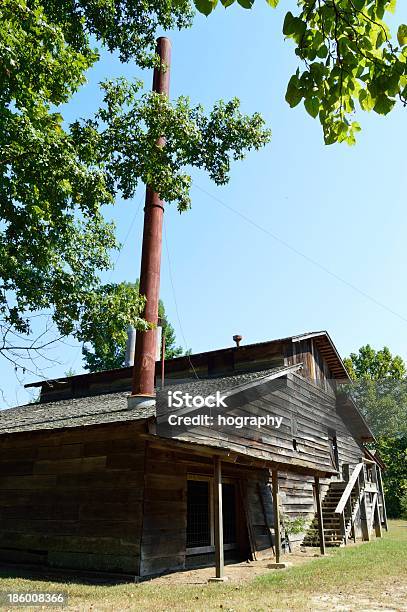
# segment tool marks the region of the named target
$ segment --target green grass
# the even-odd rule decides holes
[[[356,546],[334,550],[325,558],[316,558],[283,571],[270,571],[249,581],[238,584],[211,584],[198,586],[159,584],[153,581],[139,584],[103,585],[80,584],[72,582],[51,582],[32,580],[29,576],[0,574],[0,590],[63,590],[68,592],[70,601],[69,610],[152,610],[156,612],[167,610],[222,610],[231,612],[245,610],[261,611],[271,610],[336,610],[344,603],[351,604],[350,609],[374,610],[384,606],[388,609],[407,610],[407,522],[393,521],[382,539]]]

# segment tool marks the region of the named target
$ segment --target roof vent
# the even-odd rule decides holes
[[[233,336],[233,340],[236,344],[237,347],[239,347],[241,342],[243,338],[241,335],[236,334],[236,335]]]

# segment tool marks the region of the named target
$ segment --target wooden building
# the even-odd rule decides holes
[[[131,367],[33,384],[41,389],[40,402],[0,412],[0,561],[45,567],[115,573],[133,577],[144,577],[204,564],[216,564],[218,578],[222,576],[223,561],[281,556],[281,524],[289,526],[293,519],[304,518],[304,532],[290,539],[294,542],[318,546],[346,544],[350,538],[369,539],[374,530],[377,536],[387,524],[379,463],[363,446],[374,437],[354,403],[339,391],[338,383],[348,380],[345,368],[327,332],[318,332],[263,343],[217,350],[165,362],[165,389],[158,393],[157,402],[168,389],[204,395],[219,391],[227,396],[227,414],[253,416],[272,414],[282,418],[281,428],[245,426],[239,429],[194,427],[167,436],[159,435],[155,405],[133,406],[128,400],[131,383]],[[157,363],[157,380],[161,380],[161,364]]]

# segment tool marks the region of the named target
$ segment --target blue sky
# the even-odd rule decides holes
[[[284,99],[287,82],[297,65],[292,42],[284,39],[281,33],[285,11],[296,3],[283,1],[277,11],[258,1],[251,12],[234,5],[226,11],[219,7],[209,18],[198,15],[191,31],[171,33],[173,45],[171,96],[187,95],[209,108],[216,100],[239,96],[244,112],[260,111],[273,131],[272,143],[260,152],[251,153],[245,161],[234,164],[229,185],[218,189],[202,172],[193,172],[192,210],[179,216],[174,206],[166,207],[165,222],[169,257],[164,243],[161,294],[179,343],[197,352],[231,345],[233,333],[243,334],[245,344],[313,330],[328,329],[343,357],[368,342],[378,349],[385,345],[407,360],[407,285],[404,278],[407,258],[406,155],[406,111],[399,107],[387,118],[361,112],[358,118],[363,129],[354,148],[344,145],[324,146],[320,124],[309,117],[302,106],[290,110]],[[106,215],[116,221],[119,239],[126,240],[114,271],[103,276],[105,281],[133,281],[139,276],[144,190],[142,185],[132,201],[119,201]],[[100,98],[98,83],[105,78],[123,75],[144,79],[149,89],[152,77],[131,64],[121,65],[115,56],[104,53],[100,62],[88,73],[88,82],[63,111],[67,121],[92,114]],[[0,385],[7,399],[2,406],[24,403],[29,397],[21,385],[36,378],[30,373],[17,375],[4,362],[0,364]],[[50,377],[62,376],[68,368],[81,372],[81,348],[72,341],[53,349],[52,356],[60,361],[45,372]],[[407,4],[401,3],[393,22],[407,22]]]

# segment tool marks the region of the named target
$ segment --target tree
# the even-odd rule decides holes
[[[322,125],[326,144],[345,141],[349,144],[355,144],[355,135],[360,129],[359,123],[354,120],[356,109],[387,115],[394,107],[398,99],[405,106],[407,102],[407,25],[401,23],[397,32],[397,43],[393,42],[392,34],[384,19],[387,13],[395,11],[396,0],[297,0],[298,10],[296,16],[290,11],[286,14],[283,27],[283,35],[295,42],[295,52],[301,63],[288,82],[286,99],[291,107],[295,107],[303,100],[306,111],[314,118],[318,117]],[[218,4],[218,0],[194,0],[197,9],[206,15],[210,14]],[[245,9],[252,9],[255,0],[237,0],[238,4]],[[234,4],[236,0],[221,0],[221,4],[226,8]],[[265,0],[272,8],[278,6],[281,0]]]
[[[86,369],[92,372],[122,367],[124,365],[127,336],[127,330],[129,323],[140,325],[132,315],[132,307],[136,304],[135,314],[139,303],[139,281],[135,283],[108,284],[99,288],[98,293],[99,298],[94,310],[86,313],[82,321],[80,339],[84,344],[82,351]],[[181,355],[183,351],[182,347],[177,347],[175,341],[175,331],[168,321],[165,328],[166,358],[169,359]],[[159,316],[165,319],[165,308],[163,303],[160,299],[159,306]]]
[[[207,114],[201,106],[192,107],[186,96],[172,102],[164,96],[143,92],[141,84],[121,80],[103,83],[104,103],[91,119],[64,125],[61,107],[85,81],[85,73],[100,57],[92,47],[92,38],[109,50],[118,52],[122,62],[134,61],[141,67],[152,67],[158,62],[153,50],[158,29],[189,28],[194,20],[192,0],[97,0],[2,0],[0,7],[0,333],[0,353],[18,367],[25,367],[23,353],[33,358],[55,339],[71,334],[80,338],[84,313],[96,310],[100,287],[99,272],[109,268],[111,251],[118,248],[113,224],[104,221],[102,206],[113,204],[118,194],[129,200],[139,185],[147,183],[181,211],[190,207],[190,167],[204,168],[216,185],[229,181],[231,160],[242,159],[249,150],[262,148],[271,138],[260,115],[246,116],[240,112],[238,100],[217,103]],[[309,114],[320,117],[327,144],[345,140],[351,144],[359,125],[352,119],[356,104],[386,115],[398,99],[406,102],[406,77],[407,29],[402,24],[398,30],[398,46],[393,45],[383,15],[395,5],[394,0],[298,0],[299,14],[287,13],[283,33],[296,43],[296,54],[306,67],[291,77],[286,97],[291,107],[303,100]],[[54,338],[45,338],[41,330],[33,340],[33,318],[46,311],[55,326]],[[199,11],[209,14],[218,0],[194,0]],[[141,300],[132,315],[140,326]],[[155,141],[164,133],[167,146],[158,148]],[[251,8],[255,0],[238,0],[243,7]],[[235,0],[221,0],[226,7]],[[274,7],[279,0],[267,0]]]
[[[111,51],[118,51],[123,61],[134,60],[144,67],[155,65],[154,45],[157,28],[185,27],[191,23],[190,1],[130,0],[124,2],[76,0],[3,0],[0,6],[0,354],[18,367],[27,368],[26,359],[33,359],[54,340],[70,334],[81,338],[90,313],[97,311],[101,291],[99,273],[111,267],[110,254],[118,245],[113,224],[105,222],[101,207],[113,204],[118,193],[128,200],[140,184],[147,183],[169,202],[175,202],[182,211],[188,207],[190,181],[187,166],[204,168],[217,185],[229,181],[230,159],[243,159],[247,151],[264,146],[271,137],[259,115],[245,116],[239,111],[239,101],[219,102],[207,115],[201,106],[192,107],[186,97],[173,102],[157,94],[143,94],[141,84],[122,81],[104,83],[104,106],[88,121],[65,126],[59,109],[85,81],[85,73],[98,59],[98,53],[91,46],[92,35]],[[54,328],[53,337],[44,339],[44,330],[38,331],[38,343],[33,336],[33,322],[42,312],[51,318]],[[140,299],[130,312],[132,323],[144,327],[139,315],[143,304]],[[162,150],[156,144],[157,136],[165,133],[168,145]]]
[[[368,344],[359,349],[358,353],[351,353],[349,357],[344,359],[344,363],[352,380],[358,380],[362,379],[376,381],[381,381],[385,379],[401,380],[405,378],[406,374],[406,367],[402,358],[397,355],[393,357],[388,347],[376,351]]]
[[[353,353],[343,361],[354,383],[350,391],[367,420],[376,436],[383,437],[393,437],[401,435],[407,435],[407,388],[406,367],[401,357],[397,355],[393,357],[387,346],[377,352],[369,344],[361,347],[357,353]]]
[[[343,361],[353,382],[350,392],[372,429],[376,437],[375,446],[378,450],[386,466],[383,478],[388,512],[390,517],[400,517],[402,510],[402,501],[407,494],[407,386],[406,367],[402,358],[398,355],[393,356],[387,347],[377,351],[367,344],[359,349],[358,353],[353,353]]]

